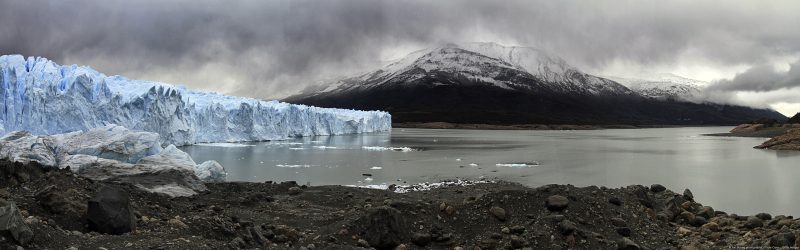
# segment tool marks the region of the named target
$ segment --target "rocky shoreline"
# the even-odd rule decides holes
[[[446,186],[429,190],[401,193],[384,190],[336,186],[298,186],[295,182],[273,183],[206,183],[208,191],[186,197],[173,197],[144,191],[128,183],[90,180],[63,169],[43,168],[35,163],[24,164],[0,160],[0,218],[16,218],[17,224],[10,226],[0,219],[0,249],[251,249],[262,248],[285,249],[538,249],[546,248],[613,249],[699,249],[741,246],[760,247],[800,247],[800,220],[788,216],[761,214],[746,216],[725,213],[696,202],[690,191],[676,193],[658,185],[615,188],[550,185],[535,188],[504,182]],[[98,208],[110,204],[130,209],[130,216],[116,216],[113,223],[130,223],[131,232],[98,233],[97,223],[111,222],[98,219]],[[122,190],[117,195],[104,189]]]
[[[800,150],[800,123],[797,123],[800,118],[800,113],[785,123],[779,123],[775,120],[761,121],[756,121],[749,123],[739,125],[727,133],[711,134],[707,134],[710,136],[724,136],[747,137],[771,138],[760,145],[753,147],[760,149],[783,150]]]

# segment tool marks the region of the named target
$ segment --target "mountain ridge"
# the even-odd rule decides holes
[[[775,111],[720,104],[686,102],[680,99],[668,98],[662,100],[641,94],[615,81],[585,73],[568,64],[564,60],[537,49],[526,47],[507,47],[492,43],[473,43],[465,46],[452,44],[418,51],[378,69],[361,75],[343,79],[323,88],[286,98],[287,102],[340,108],[379,109],[392,113],[395,122],[436,122],[510,124],[556,123],[567,124],[641,124],[688,125],[735,124],[748,119],[764,117],[786,119]]]

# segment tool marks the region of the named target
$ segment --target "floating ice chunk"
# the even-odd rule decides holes
[[[460,158],[456,158],[456,161],[462,161],[462,159]]]
[[[308,168],[313,166],[311,165],[297,165],[283,164],[279,164],[275,166],[277,167],[286,168]]]
[[[276,142],[271,144],[280,145],[301,145],[304,143],[298,142]]]
[[[415,149],[408,147],[392,147],[372,146],[362,146],[362,149],[369,151],[388,151],[407,152],[416,151]]]
[[[467,164],[472,167],[476,167],[480,165],[476,163],[469,163],[471,164]]]
[[[291,150],[305,150],[305,148],[298,148],[294,147],[296,148],[288,148]]]
[[[228,147],[232,148],[245,147],[252,147],[256,145],[247,144],[233,143],[198,143],[200,144],[195,144],[195,146],[200,146],[219,147]]]
[[[374,170],[381,170],[382,168],[383,167],[374,166],[369,169]]]
[[[365,180],[363,181],[368,183],[373,181],[373,178],[369,177],[368,177],[364,179]]]
[[[494,164],[498,167],[502,167],[521,168],[525,168],[530,167],[537,166],[541,165],[537,162],[532,162],[530,163],[502,163]]]
[[[333,146],[313,146],[313,148],[318,149],[337,149],[337,147]]]

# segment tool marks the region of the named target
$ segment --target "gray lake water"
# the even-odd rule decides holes
[[[800,216],[800,152],[760,150],[751,148],[763,142],[764,138],[715,137],[702,134],[727,132],[732,127],[696,127],[690,128],[626,129],[578,131],[521,131],[475,130],[396,129],[390,133],[298,138],[294,140],[238,144],[211,144],[182,147],[198,162],[215,159],[227,168],[229,181],[279,181],[294,180],[301,184],[322,185],[367,185],[415,183],[457,179],[501,179],[533,186],[555,183],[582,186],[594,185],[612,187],[658,183],[680,193],[685,187],[691,189],[697,200],[716,209],[739,214],[751,214],[762,212]],[[408,147],[416,150],[407,152],[381,149],[391,147]]]

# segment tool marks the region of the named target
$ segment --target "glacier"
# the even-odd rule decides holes
[[[63,66],[41,57],[24,57],[20,55],[2,55],[0,62],[0,134],[23,130],[38,135],[47,135],[86,130],[114,124],[136,131],[147,131],[159,134],[162,145],[174,144],[178,146],[199,143],[277,140],[303,136],[344,134],[387,131],[391,131],[391,115],[385,112],[322,108],[249,98],[228,96],[219,93],[189,90],[185,87],[150,81],[129,79],[121,76],[107,76],[86,66],[68,65]]]

